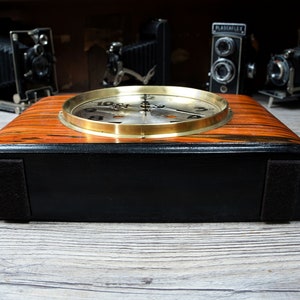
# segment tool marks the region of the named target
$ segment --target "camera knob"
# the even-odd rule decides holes
[[[253,79],[255,77],[256,73],[256,64],[254,63],[248,63],[247,66],[247,76],[249,79]]]

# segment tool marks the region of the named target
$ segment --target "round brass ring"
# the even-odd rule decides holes
[[[219,95],[202,90],[191,88],[175,86],[154,86],[147,85],[143,86],[123,86],[93,90],[79,94],[67,100],[63,105],[62,109],[59,113],[59,120],[66,126],[80,132],[102,136],[128,138],[161,138],[188,135],[202,132],[219,127],[227,123],[231,119],[232,113],[227,101]],[[105,120],[96,120],[80,116],[79,112],[85,107],[99,111],[104,110],[103,106],[98,105],[104,101],[107,103],[113,103],[115,107],[120,107],[126,103],[126,109],[120,110],[123,114],[122,116],[117,108],[115,113],[111,108],[109,112],[117,119],[117,114],[121,115],[126,122],[109,122]],[[156,119],[149,111],[147,118],[142,123],[140,120],[136,121],[136,117],[143,113],[141,106],[143,97],[147,99],[147,105],[155,107],[164,107],[166,108],[153,110],[153,112],[159,112],[160,114]],[[200,107],[205,107],[208,113],[202,117],[192,118],[193,114]],[[166,118],[161,121],[161,116],[167,115],[166,111],[175,111],[175,121]],[[186,113],[187,118],[182,120],[176,121],[176,114],[185,116]],[[136,116],[131,118],[131,114]],[[127,107],[131,108],[127,111]]]

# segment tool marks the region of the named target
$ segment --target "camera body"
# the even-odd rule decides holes
[[[10,39],[0,39],[0,59],[3,66],[0,78],[0,109],[17,112],[21,112],[32,103],[45,96],[58,93],[56,72],[55,63],[56,65],[52,33],[51,28],[37,28],[32,30],[18,30],[9,32]]]
[[[170,78],[170,31],[168,21],[164,19],[152,19],[142,25],[139,34],[139,41],[124,45],[120,42],[112,42],[107,52],[108,60],[103,82],[103,86],[132,85],[137,84],[168,85]]]
[[[300,95],[300,47],[297,47],[284,50],[282,54],[277,54],[272,56],[268,63],[267,68],[267,82],[266,84],[267,88],[265,92],[266,93],[277,98],[282,98]]]
[[[251,49],[249,38],[246,33],[247,27],[245,23],[222,23],[216,22],[212,24],[212,38],[211,59],[209,87],[209,91],[219,93],[243,94],[249,92],[250,88],[250,84],[248,81],[253,79],[255,75],[256,69],[255,63],[251,57],[250,53]]]

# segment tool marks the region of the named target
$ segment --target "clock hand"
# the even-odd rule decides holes
[[[164,107],[160,106],[161,107],[157,107],[158,109],[167,110],[169,111],[182,113],[195,116],[198,116],[202,118],[206,116],[202,114],[203,115],[193,112],[187,111],[187,110],[172,108],[168,107]]]

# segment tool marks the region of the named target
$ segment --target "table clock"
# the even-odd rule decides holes
[[[234,94],[218,94],[192,88],[175,86],[145,86],[141,85],[104,88],[77,94],[59,94],[40,99],[3,128],[0,132],[0,216],[2,220],[23,222],[36,221],[126,222],[220,222],[247,221],[286,222],[300,219],[300,138],[250,96]]]

